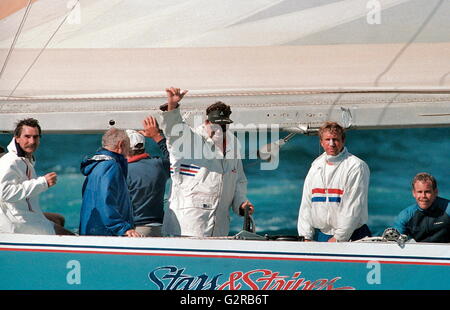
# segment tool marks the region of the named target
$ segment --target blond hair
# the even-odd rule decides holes
[[[337,134],[341,136],[342,140],[345,140],[345,131],[343,127],[341,126],[336,122],[326,122],[326,123],[322,125],[319,129],[318,134],[319,134],[319,138],[322,139],[322,137],[325,131],[329,131],[331,133]]]
[[[436,190],[437,188],[437,182],[435,178],[430,174],[425,172],[423,172],[416,174],[416,175],[413,179],[412,184],[412,188],[414,191],[414,186],[416,182],[420,181],[421,182],[431,182],[433,190]]]

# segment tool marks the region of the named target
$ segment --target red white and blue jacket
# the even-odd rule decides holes
[[[239,215],[239,206],[247,200],[247,180],[244,173],[237,139],[231,132],[227,131],[227,141],[225,156],[212,139],[207,137],[206,129],[203,125],[193,129],[181,119],[180,108],[170,111],[161,113],[161,118],[158,122],[165,135],[170,156],[172,184],[168,210],[164,213],[163,230],[163,235],[175,235],[204,237],[215,236],[227,236],[229,232],[230,216],[230,208]]]
[[[354,230],[360,227],[368,221],[368,189],[370,173],[368,166],[365,162],[350,153],[344,148],[342,152],[336,156],[328,156],[325,152],[313,162],[305,180],[304,185],[298,220],[298,234],[308,239],[313,239],[314,233],[314,229],[319,229],[323,234],[332,235],[339,241],[348,241]]]

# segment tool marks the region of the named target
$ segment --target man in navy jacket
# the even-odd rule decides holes
[[[144,130],[139,132],[132,130],[126,130],[130,140],[130,146],[131,150],[128,156],[128,172],[127,181],[132,203],[134,214],[134,220],[137,231],[147,237],[157,237],[161,236],[161,229],[163,221],[164,211],[164,199],[166,183],[170,176],[170,167],[169,154],[166,144],[166,140],[160,132],[155,118],[149,116],[144,122]],[[145,152],[145,140],[144,136],[150,138],[157,144],[161,151],[162,157],[152,156]]]
[[[434,177],[427,173],[419,173],[414,178],[412,184],[412,194],[416,200],[415,204],[403,210],[396,219],[394,226],[400,233],[404,234],[418,242],[439,242],[446,243],[450,242],[450,201],[446,199],[437,196],[438,194],[437,183]]]
[[[141,237],[141,234],[135,231],[130,197],[126,181],[128,170],[128,164],[125,156],[129,153],[130,143],[129,138],[124,130],[111,128],[103,135],[102,142],[102,148],[98,150],[93,157],[85,159],[81,164],[80,170],[86,177],[82,190],[82,204],[80,218],[80,235],[126,236],[131,237]]]

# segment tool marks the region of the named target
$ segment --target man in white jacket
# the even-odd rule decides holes
[[[207,110],[208,119],[200,127],[193,130],[182,120],[178,103],[187,92],[176,88],[166,89],[168,101],[166,111],[160,113],[160,126],[167,139],[167,144],[170,155],[172,184],[169,208],[165,213],[163,223],[163,235],[208,237],[215,236],[227,236],[229,232],[230,217],[229,212],[230,207],[237,214],[242,214],[245,207],[249,208],[250,215],[254,212],[254,207],[247,199],[247,183],[237,145],[237,141],[232,133],[226,130],[228,124],[232,122],[229,118],[231,111],[228,106],[220,102],[210,106]]]
[[[316,241],[326,241],[330,242],[356,240],[372,235],[366,223],[368,219],[368,189],[370,172],[366,163],[357,157],[348,152],[345,146],[345,133],[343,128],[335,122],[328,122],[319,129],[320,143],[325,152],[313,162],[305,180],[299,214],[298,223],[298,232],[300,236],[304,236],[306,240],[313,240],[314,236]]]
[[[34,167],[35,160],[33,154],[37,149],[40,143],[41,130],[37,120],[30,118],[18,121],[13,138],[7,148],[9,153],[4,154],[0,159],[0,233],[48,234],[73,234],[60,225],[49,220],[47,217],[57,220],[63,221],[63,217],[57,214],[50,214],[44,215],[39,205],[39,194],[45,191],[50,187],[56,184],[57,176],[55,172],[47,173],[45,176],[37,177]]]

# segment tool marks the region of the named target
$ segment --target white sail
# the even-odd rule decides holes
[[[0,63],[4,66],[0,80],[0,130],[11,130],[14,122],[23,115],[38,114],[45,127],[52,131],[86,132],[103,130],[112,124],[139,128],[143,113],[153,113],[164,100],[164,89],[171,85],[191,90],[183,105],[188,113],[200,114],[206,105],[220,99],[232,105],[235,119],[245,124],[275,124],[292,131],[304,126],[313,127],[327,119],[347,122],[355,128],[378,128],[432,126],[448,126],[450,122],[450,41],[449,0],[320,0],[297,1],[287,0],[223,1],[219,0],[173,0],[169,1],[137,0],[38,0],[33,2],[24,21],[28,1],[6,1],[23,7],[10,15],[0,13]],[[23,30],[17,32],[24,19]]]

